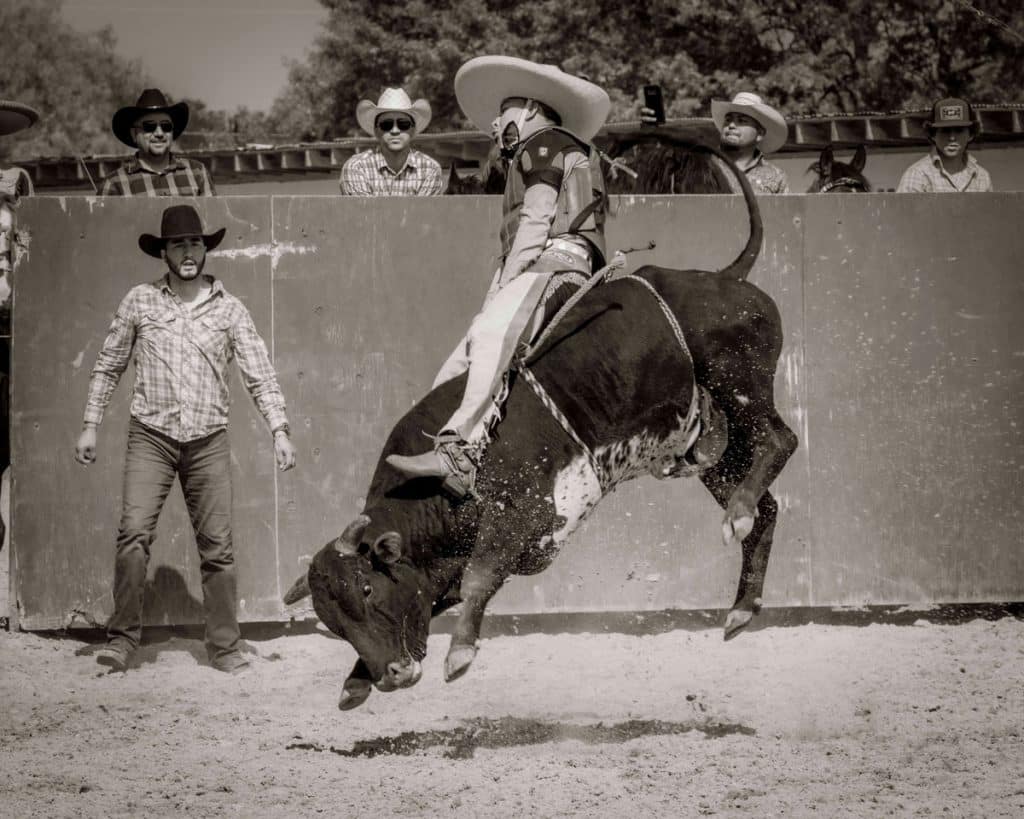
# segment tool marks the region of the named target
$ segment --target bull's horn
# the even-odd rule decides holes
[[[339,537],[334,542],[335,549],[341,554],[346,555],[353,555],[357,553],[358,549],[363,533],[371,521],[369,517],[365,515],[360,515],[347,526]]]
[[[310,595],[311,592],[308,581],[308,574],[306,572],[298,578],[284,596],[283,600],[286,605],[291,605]]]

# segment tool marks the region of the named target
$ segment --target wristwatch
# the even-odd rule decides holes
[[[284,423],[272,430],[272,433],[275,437],[278,433],[282,432],[286,435],[290,436],[290,426],[286,423]]]

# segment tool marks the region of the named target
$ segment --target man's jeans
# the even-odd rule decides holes
[[[122,515],[118,534],[113,597],[116,608],[107,626],[108,639],[123,638],[137,648],[141,637],[141,620],[148,561],[159,515],[177,474],[194,530],[199,553],[206,627],[206,644],[211,660],[236,649],[239,635],[236,613],[236,577],[232,547],[231,524],[232,491],[230,476],[230,448],[226,430],[221,430],[199,440],[182,444],[142,424],[133,418],[130,422],[124,472]]]

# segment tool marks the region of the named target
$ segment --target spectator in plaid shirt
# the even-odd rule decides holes
[[[135,105],[118,109],[112,120],[112,130],[119,140],[129,146],[138,149],[134,157],[126,161],[115,171],[103,179],[100,194],[104,196],[213,196],[216,192],[208,172],[201,162],[178,156],[172,152],[173,143],[186,128],[189,117],[189,108],[183,101],[171,106],[160,89],[145,89]]]
[[[208,654],[213,668],[234,674],[249,668],[238,647],[240,634],[236,616],[236,587],[231,526],[231,460],[227,431],[229,401],[228,364],[236,357],[246,386],[271,430],[278,469],[289,470],[296,464],[283,398],[265,346],[246,307],[212,276],[202,275],[207,253],[221,243],[225,228],[206,236],[194,207],[180,204],[164,210],[160,237],[143,233],[138,244],[146,254],[165,260],[168,270],[160,280],[134,287],[121,302],[92,372],[82,430],[76,446],[76,460],[87,466],[96,460],[97,429],[109,400],[134,353],[135,374],[123,485],[123,506],[117,541],[113,595],[115,609],[107,625],[108,641],[97,660],[113,670],[124,670],[141,639],[141,619],[148,560],[159,514],[177,474],[191,519],[200,556]]]
[[[957,98],[946,98],[934,102],[931,120],[924,124],[933,147],[930,153],[907,168],[897,187],[897,192],[984,192],[993,190],[989,174],[968,151],[968,146],[977,134],[980,126],[968,101]]]
[[[376,148],[354,155],[343,166],[340,178],[341,194],[361,196],[429,196],[442,194],[444,189],[441,168],[436,160],[411,147],[413,137],[425,129],[431,119],[431,111],[428,101],[419,98],[414,104],[403,89],[387,88],[376,103],[363,99],[357,106],[356,115],[359,125],[379,142]]]

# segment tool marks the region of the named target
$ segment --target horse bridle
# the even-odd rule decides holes
[[[829,181],[823,184],[819,189],[819,193],[827,193],[832,191],[841,186],[847,186],[856,190],[850,192],[867,192],[867,189],[862,181],[851,177],[841,177],[841,178]]]

